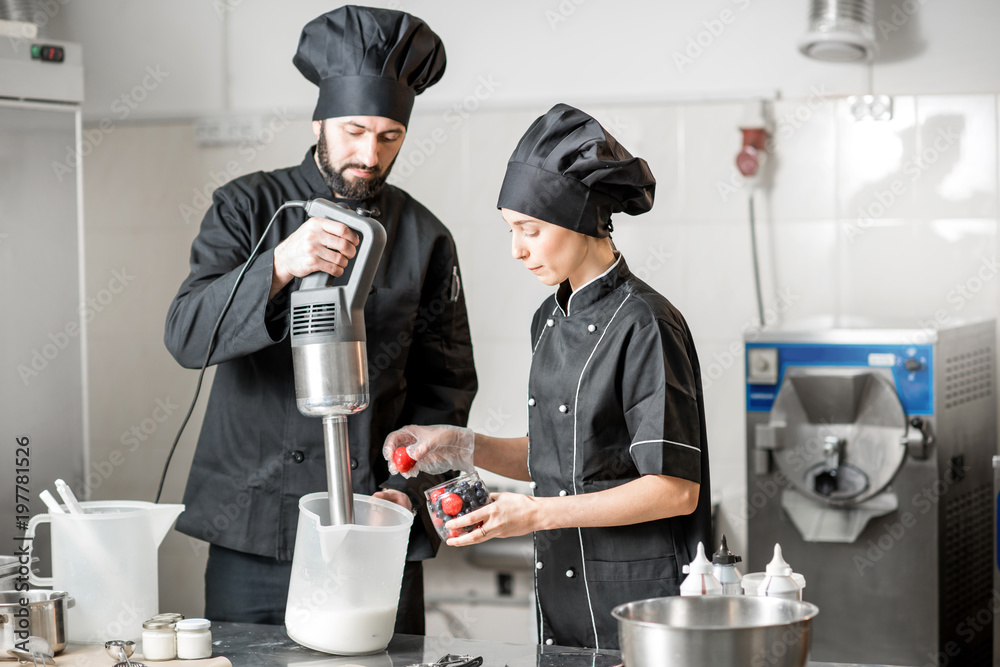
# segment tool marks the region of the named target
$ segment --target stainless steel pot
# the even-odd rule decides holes
[[[810,622],[820,609],[811,603],[762,597],[730,596],[695,596],[656,598],[631,602],[614,608],[612,614],[618,621],[620,646],[625,667],[661,666],[665,664],[688,665],[711,665],[715,667],[745,667],[749,665],[767,665],[771,667],[803,667],[807,663],[811,639]]]
[[[29,590],[27,591],[0,591],[0,656],[6,657],[8,650],[17,648],[16,643],[23,640],[17,633],[24,630],[21,621],[25,617],[21,600],[27,601],[27,630],[29,635],[43,637],[50,645],[54,655],[59,653],[66,647],[66,610],[75,604],[74,599],[65,592],[44,590]]]

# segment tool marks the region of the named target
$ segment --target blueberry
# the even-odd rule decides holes
[[[477,491],[485,489],[482,481],[476,481],[474,485],[477,490]]]

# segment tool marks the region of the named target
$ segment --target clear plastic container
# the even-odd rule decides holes
[[[413,514],[395,503],[359,494],[354,494],[355,524],[329,525],[329,502],[325,491],[303,496],[299,502],[299,516],[285,616],[285,627],[290,638],[303,646],[327,653],[342,655],[361,655],[383,651],[392,637]]]
[[[461,531],[445,529],[444,524],[452,519],[466,514],[492,502],[487,488],[476,472],[469,472],[425,491],[429,513],[436,530],[443,540],[461,535]],[[478,528],[480,523],[465,528],[463,532],[470,532]]]
[[[745,573],[741,579],[741,585],[743,589],[744,595],[751,596],[759,596],[760,594],[759,589],[761,584],[766,576],[766,572]]]

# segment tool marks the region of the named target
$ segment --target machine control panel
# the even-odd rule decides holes
[[[777,384],[779,378],[778,357],[778,349],[773,347],[747,347],[747,382],[751,384]]]
[[[863,367],[888,370],[891,374],[902,406],[908,415],[927,415],[933,412],[933,368],[932,345],[907,345],[808,343],[746,343],[746,404],[748,412],[769,412],[780,388],[787,367]]]

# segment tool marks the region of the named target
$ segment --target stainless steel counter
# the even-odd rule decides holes
[[[224,623],[215,623],[213,627],[213,654],[227,657],[235,667],[342,667],[359,665],[363,667],[405,667],[412,664],[432,663],[447,654],[463,654],[484,657],[483,667],[613,667],[621,663],[619,652],[611,651],[459,639],[447,637],[430,637],[407,635],[395,635],[386,650],[374,655],[342,657],[328,655],[300,646],[288,638],[282,626]],[[809,667],[883,667],[874,665],[853,665],[809,662]]]

